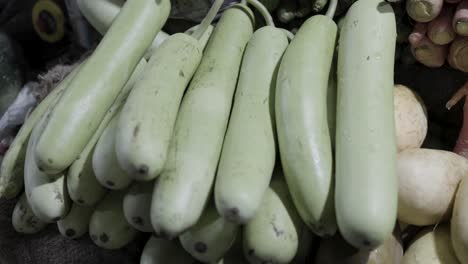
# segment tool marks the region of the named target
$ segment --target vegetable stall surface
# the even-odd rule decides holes
[[[396,172],[396,142],[393,97],[394,78],[393,74],[396,36],[396,25],[394,13],[390,5],[384,1],[376,0],[359,0],[349,10],[340,34],[338,58],[338,85],[336,155],[336,175],[335,206],[339,230],[347,242],[357,248],[371,248],[379,246],[391,235],[397,217],[398,183]]]

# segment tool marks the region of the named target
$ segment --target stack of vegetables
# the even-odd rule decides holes
[[[228,8],[214,27],[210,25],[223,1],[217,0],[202,23],[188,32],[169,35],[160,32],[170,13],[170,0],[127,0],[121,8],[113,1],[80,0],[79,5],[88,20],[105,35],[93,54],[64,79],[30,115],[16,137],[1,165],[0,195],[6,199],[21,195],[11,219],[18,233],[38,233],[48,224],[55,224],[64,236],[75,239],[88,233],[96,245],[108,249],[118,249],[130,243],[139,232],[152,233],[141,255],[141,263],[192,263],[193,259],[208,263],[305,263],[314,235],[323,237],[316,263],[344,263],[330,248],[336,245],[357,251],[356,258],[372,255],[397,264],[402,254],[397,218],[409,225],[432,225],[447,219],[459,181],[468,170],[468,161],[453,153],[419,149],[428,130],[424,107],[413,93],[405,87],[394,87],[393,74],[396,39],[396,20],[391,5],[382,0],[359,0],[349,10],[339,31],[333,19],[338,1],[330,0],[326,14],[313,15],[304,22],[295,35],[275,26],[267,9],[259,1],[251,0]],[[464,221],[467,188],[462,184],[458,192],[452,219],[453,241],[457,255],[462,261],[468,245],[468,222]],[[251,5],[263,15],[267,26],[256,27]],[[418,253],[417,246],[412,246],[403,261]],[[448,230],[435,228],[447,240]],[[430,229],[431,239],[440,237]],[[428,184],[429,177],[436,179]]]
[[[415,21],[414,29],[409,38],[412,52],[416,60],[429,67],[441,67],[447,61],[452,68],[468,73],[468,0],[407,0],[406,5],[407,14]]]

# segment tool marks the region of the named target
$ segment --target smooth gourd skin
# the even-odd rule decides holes
[[[217,262],[227,253],[233,244],[240,228],[241,227],[233,223],[229,222],[217,213],[214,204],[209,204],[196,224],[178,237],[184,249],[197,260],[207,263]]]
[[[129,243],[135,238],[137,231],[127,223],[123,212],[123,208],[122,204],[125,193],[124,189],[123,190],[110,192],[105,196],[103,200],[98,203],[91,217],[89,225],[89,233],[92,240],[98,246],[107,249],[118,249],[123,247]]]
[[[247,223],[243,229],[243,240],[244,254],[250,263],[257,263],[261,264],[269,261],[272,263],[290,263],[293,259],[298,251],[299,237],[303,224],[292,201],[285,181],[281,179],[274,179],[265,194],[260,208],[252,220]]]
[[[123,203],[123,211],[126,219],[128,223],[136,229],[143,232],[153,232],[153,228],[151,223],[150,216],[151,200],[152,202],[153,191],[155,183],[153,182],[135,182],[129,189],[124,198]]]
[[[106,192],[106,189],[101,185],[97,179],[92,166],[92,159],[94,150],[97,142],[100,138],[104,130],[112,119],[121,108],[135,83],[141,76],[147,64],[146,60],[142,59],[139,63],[112,106],[107,112],[104,118],[101,122],[98,128],[79,156],[77,160],[74,161],[68,170],[67,177],[67,189],[72,200],[77,204],[90,206],[94,205],[102,199]]]
[[[28,140],[33,129],[50,107],[54,105],[77,72],[79,68],[75,68],[72,72],[70,72],[64,80],[54,89],[41,102],[28,117],[15,137],[4,157],[1,163],[0,172],[0,197],[4,197],[10,199],[18,195],[22,189],[24,181],[23,175],[24,171],[24,162]]]
[[[142,58],[146,49],[160,30],[169,14],[170,0],[131,0],[126,2],[113,24],[87,62],[78,72],[55,107],[39,140],[35,152],[35,157],[38,164],[46,173],[57,173],[69,167],[77,158],[93,135],[110,107]]]
[[[173,130],[183,94],[188,84],[196,70],[201,60],[203,48],[198,41],[192,37],[182,33],[178,33],[168,38],[153,54],[143,75],[130,94],[123,108],[117,128],[116,141],[116,147],[117,157],[122,168],[134,179],[147,181],[156,178],[162,171],[165,165],[170,141],[173,134]]]
[[[45,228],[47,224],[35,216],[27,200],[26,193],[23,193],[20,198],[17,202],[13,211],[11,221],[12,219],[12,225],[16,232],[27,234],[33,234],[39,232]]]
[[[164,238],[156,238],[155,236],[151,236],[147,242],[143,250],[140,260],[140,264],[161,264],[165,263],[184,264],[193,264],[195,261],[181,246],[178,240],[168,240]]]
[[[291,195],[301,217],[314,233],[321,236],[334,234],[336,230],[336,224],[334,208],[332,170],[333,172],[331,138],[328,124],[327,95],[329,77],[335,48],[337,26],[330,18],[320,15],[316,15],[305,22],[299,30],[286,51],[279,70],[276,93],[276,115],[279,149],[286,179]]]
[[[28,143],[24,167],[24,178],[25,192],[30,205],[33,212],[38,218],[47,223],[56,222],[68,213],[71,203],[68,193],[65,180],[65,175],[62,173],[54,175],[48,175],[41,171],[37,165],[34,156],[34,149],[37,143],[38,138],[44,126],[45,117],[51,112],[47,112],[43,118],[39,122],[33,130]]]
[[[132,183],[132,179],[120,166],[118,162],[116,151],[115,151],[117,127],[120,115],[119,111],[112,119],[104,130],[94,149],[92,161],[93,170],[99,183],[106,188],[114,190],[121,190],[126,188]]]
[[[394,13],[391,6],[383,0],[360,0],[353,5],[348,12],[340,35],[338,65],[338,91],[336,153],[336,189],[335,193],[337,221],[340,231],[347,242],[357,248],[371,248],[379,246],[390,236],[396,222],[398,193],[398,181],[396,173],[396,140],[394,119],[393,86],[394,59],[396,38],[396,26]]]
[[[175,236],[196,223],[201,215],[209,197],[212,188],[231,109],[232,100],[245,47],[253,32],[253,13],[247,8],[236,5],[225,11],[215,28],[203,54],[203,58],[184,96],[177,118],[174,130],[174,135],[170,146],[165,169],[158,179],[158,183],[155,187],[151,209],[152,224],[156,231]]]
[[[271,90],[275,89],[277,72],[281,58],[288,44],[288,40],[282,31],[273,27],[263,27],[255,32],[248,44],[244,55],[235,97],[234,104],[224,142],[217,173],[215,187],[215,199],[218,212],[228,220],[239,223],[244,223],[252,219],[260,206],[264,194],[268,187],[274,167],[276,158],[276,146],[274,128],[274,114],[271,110],[270,106],[274,100],[274,96],[270,95]]]
[[[75,239],[81,237],[88,232],[89,221],[94,210],[94,208],[90,206],[83,206],[73,203],[72,207],[66,216],[62,219],[57,222],[57,226],[59,231],[63,236],[71,239]]]

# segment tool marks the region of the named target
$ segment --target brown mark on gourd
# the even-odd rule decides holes
[[[143,226],[144,224],[144,222],[142,218],[138,216],[134,217],[133,216],[132,220],[136,225]]]
[[[107,183],[106,184],[111,187],[115,186],[115,183],[109,180],[105,182]]]
[[[82,204],[84,204],[84,200],[80,198],[80,199],[77,200],[77,203]]]
[[[195,251],[199,253],[205,253],[207,250],[207,245],[205,243],[201,242],[196,242],[194,246]]]
[[[47,159],[47,160],[49,164],[53,164],[53,160],[50,158]]]
[[[138,174],[143,175],[147,175],[149,170],[148,166],[144,164],[142,165],[140,165],[137,171],[138,171]]]
[[[71,237],[75,236],[76,233],[75,230],[74,230],[70,228],[71,229],[67,229],[65,233],[67,235],[65,236]]]
[[[100,237],[100,241],[104,243],[107,243],[109,240],[109,238],[107,234],[106,233],[102,233]]]
[[[140,130],[140,124],[137,124],[134,129],[133,132],[133,137],[137,137]]]
[[[284,231],[279,229],[272,220],[270,223],[272,226],[274,232],[277,238],[278,237],[279,237],[283,235],[284,233]]]
[[[181,69],[179,72],[179,76],[181,77],[185,77],[185,75],[183,71]]]

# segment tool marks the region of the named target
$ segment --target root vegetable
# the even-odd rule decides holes
[[[453,27],[458,34],[462,36],[468,36],[468,0],[463,0],[463,1],[459,3],[456,9],[455,14],[453,18]]]
[[[413,32],[409,35],[409,41],[411,45],[411,50],[413,55],[417,61],[426,66],[435,68],[440,67],[444,64],[447,56],[448,50],[448,46],[444,45],[436,45],[428,38],[426,34],[427,30],[427,24],[418,23],[415,27]]]
[[[402,264],[459,264],[451,244],[450,235],[450,228],[447,226],[437,226],[435,227],[427,227],[419,234],[407,250],[403,258]]]
[[[468,160],[452,152],[439,150],[421,149],[411,149],[402,151],[398,154],[397,165],[397,174],[399,178],[399,186],[398,219],[407,224],[420,226],[436,224],[447,220],[451,213],[453,202],[458,184],[462,178],[468,174]]]
[[[440,13],[442,9],[443,5],[443,0],[407,0],[406,5],[406,9],[409,16],[413,19],[418,22],[427,22],[431,21],[437,17]]]
[[[457,37],[453,42],[450,47],[450,50],[448,56],[448,61],[451,66],[456,69],[460,70],[460,71],[468,73],[468,37]]]
[[[449,5],[448,7],[444,7],[440,15],[429,23],[428,26],[427,34],[430,40],[434,43],[438,45],[444,45],[448,44],[454,40],[456,36],[456,34],[452,26],[453,9]]]
[[[460,132],[456,145],[454,149],[454,152],[466,158],[468,158],[468,105],[466,102],[464,105],[464,118],[463,125]],[[456,92],[449,102],[448,102],[446,106],[449,110],[463,98],[468,94],[468,82],[466,82],[464,86]]]
[[[462,264],[468,264],[468,207],[466,206],[468,203],[468,179],[464,179],[460,184],[459,188],[456,195],[452,217],[451,222],[451,227],[452,245],[454,249],[455,253]]]
[[[394,91],[395,116],[397,139],[397,147],[399,152],[405,149],[416,148],[420,148],[427,134],[428,123],[426,110],[424,104],[418,95],[408,88],[402,85],[396,85]]]

